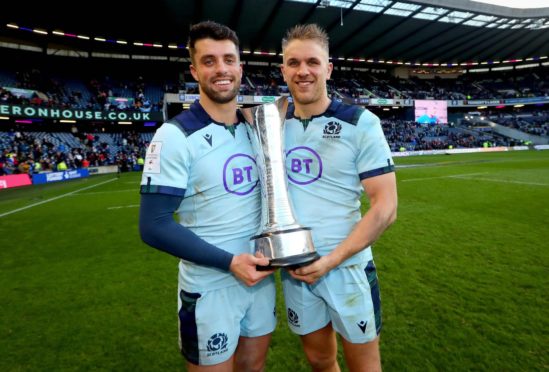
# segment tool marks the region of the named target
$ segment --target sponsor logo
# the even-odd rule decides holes
[[[276,99],[276,97],[272,96],[254,96],[254,102],[259,103],[271,103],[275,101]]]
[[[37,107],[22,105],[14,105],[0,104],[0,114],[4,115],[15,116],[36,117],[56,119],[68,119],[91,120],[121,120],[144,121],[148,121],[153,120],[158,121],[162,121],[161,113],[126,112],[101,111],[89,110],[78,110],[53,108]]]
[[[223,167],[223,184],[226,191],[230,193],[242,196],[249,194],[257,187],[259,181],[257,173],[257,168],[255,159],[249,155],[245,154],[237,153],[228,158]]]
[[[227,352],[228,338],[226,334],[221,332],[215,334],[210,337],[207,343],[207,352],[208,350],[207,356],[218,355]]]
[[[342,128],[340,123],[333,121],[331,121],[326,124],[323,131],[323,138],[340,138],[341,127]]]
[[[288,178],[292,183],[300,185],[306,185],[316,181],[321,177],[323,168],[322,161],[318,153],[317,153],[311,148],[304,146],[300,146],[289,150],[286,157],[286,165],[288,176]]]
[[[63,178],[68,179],[78,178],[82,177],[82,176],[79,171],[75,170],[73,171],[66,171],[63,176]]]
[[[46,178],[47,182],[60,181],[63,179],[63,172],[57,172],[53,173],[50,173],[46,174]]]
[[[357,324],[360,329],[361,329],[362,333],[366,333],[365,332],[367,326],[367,322],[366,322],[362,320],[363,321],[358,322]]]
[[[287,311],[287,315],[289,323],[294,326],[299,327],[299,318],[296,312],[290,308],[288,308]]]
[[[213,138],[211,134],[205,134],[203,137],[208,143],[211,147],[212,145],[212,140]]]
[[[160,153],[162,146],[162,142],[158,141],[155,141],[150,143],[147,153],[149,153],[146,155],[156,154]]]
[[[162,148],[163,143],[159,141],[153,141],[149,146],[147,150],[145,162],[145,166],[144,171],[148,173],[153,173],[160,174],[160,156]]]

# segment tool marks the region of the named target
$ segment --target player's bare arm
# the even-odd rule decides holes
[[[295,270],[291,270],[290,273],[294,278],[311,284],[317,281],[321,277],[347,259],[375,242],[384,231],[396,220],[397,212],[397,198],[396,177],[394,172],[393,172],[365,179],[362,182],[363,187],[370,202],[370,208],[357,224],[351,233],[334,251],[311,264]]]

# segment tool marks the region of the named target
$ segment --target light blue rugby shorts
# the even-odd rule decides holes
[[[382,326],[380,293],[376,269],[373,259],[365,263],[336,268],[332,270],[312,285],[293,279],[286,271],[282,270],[282,281],[289,328],[298,335],[305,335],[321,329],[331,322],[334,330],[351,343],[365,343],[373,341],[379,334]]]
[[[190,293],[183,290],[179,286],[178,307],[179,329],[179,341],[181,353],[190,362],[197,365],[213,365],[221,363],[227,360],[234,354],[240,336],[249,337],[256,337],[265,335],[273,332],[276,326],[276,292],[273,274],[251,288],[242,284],[200,293]]]

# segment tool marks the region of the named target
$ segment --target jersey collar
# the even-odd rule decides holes
[[[329,106],[328,107],[324,112],[318,115],[314,115],[308,120],[311,120],[315,118],[324,116],[328,117],[335,116],[338,110],[342,103],[338,101],[332,99]],[[301,118],[295,115],[295,106],[292,102],[288,107],[288,109],[286,115],[286,119],[290,119],[294,118],[298,120],[302,120]]]
[[[218,122],[211,118],[209,114],[203,108],[198,99],[193,102],[193,103],[189,108],[196,118],[201,125],[201,127],[204,127],[211,123],[219,125],[225,126],[225,123]],[[234,124],[235,126],[245,121],[243,116],[241,112],[237,108],[237,116],[238,122]]]

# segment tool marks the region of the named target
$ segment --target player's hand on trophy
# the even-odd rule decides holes
[[[248,286],[252,286],[258,283],[266,277],[272,274],[276,269],[271,269],[258,271],[256,266],[269,266],[269,259],[265,257],[257,257],[250,254],[242,254],[233,257],[230,266],[230,271],[241,281]]]
[[[314,283],[333,268],[337,266],[333,261],[329,255],[325,256],[322,256],[317,260],[307,266],[303,266],[296,269],[289,269],[288,271],[293,278],[307,283],[308,284],[312,284]]]

